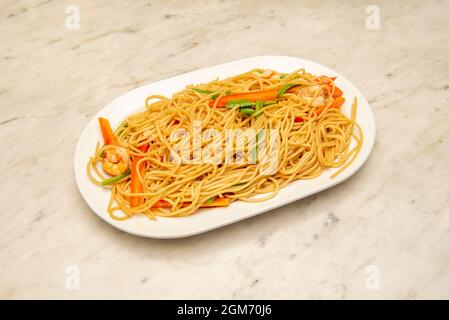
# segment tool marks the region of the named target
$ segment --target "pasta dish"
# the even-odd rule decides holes
[[[97,146],[87,164],[87,173],[91,181],[100,187],[110,189],[111,195],[107,211],[111,217],[118,220],[128,219],[137,214],[143,214],[153,220],[157,217],[180,217],[190,215],[205,207],[224,207],[237,200],[251,202],[263,201],[274,197],[280,189],[295,180],[317,178],[327,168],[333,167],[338,168],[332,176],[336,176],[350,165],[360,151],[363,141],[363,133],[356,121],[357,99],[348,102],[352,107],[349,116],[342,113],[342,107],[345,103],[344,92],[336,86],[334,77],[309,74],[303,68],[286,74],[267,69],[255,69],[229,78],[201,84],[190,85],[169,97],[154,95],[146,97],[144,110],[130,115],[113,129],[106,118],[99,118],[99,126],[103,139]]]

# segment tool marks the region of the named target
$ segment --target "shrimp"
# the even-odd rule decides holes
[[[105,157],[102,162],[103,166],[103,170],[107,173],[112,176],[116,176],[125,173],[129,169],[130,163],[130,157],[127,151],[120,147],[115,147],[108,149],[105,153]]]
[[[302,98],[303,98],[306,103],[311,105],[312,107],[316,107],[320,106],[325,105],[326,101],[326,100],[323,95],[323,91],[320,85],[312,85],[312,86],[308,86],[304,87],[299,90],[298,89],[297,95]]]

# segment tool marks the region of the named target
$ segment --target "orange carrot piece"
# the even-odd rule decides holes
[[[344,103],[345,99],[345,98],[341,97],[336,97],[333,102],[330,106],[329,108],[338,108]],[[322,107],[318,107],[316,112],[318,116],[325,108],[325,106],[320,106]]]
[[[337,108],[341,106],[345,101],[345,98],[341,96],[336,96],[331,106],[333,108]]]
[[[109,122],[107,119],[100,117],[99,120],[99,122],[102,134],[104,140],[104,144],[107,145],[113,144],[117,144],[116,140]]]
[[[156,202],[152,207],[153,208],[170,208],[173,206],[170,203],[164,200],[160,200]]]
[[[209,203],[207,202],[201,205],[201,207],[217,207],[228,206],[230,203],[230,199],[228,198],[222,197],[224,198],[216,197],[213,202]]]
[[[260,101],[267,101],[276,99],[279,91],[279,89],[271,89],[273,90],[268,90],[248,92],[233,94],[228,96],[224,96],[220,98],[217,104],[217,107],[223,107],[229,102],[235,100],[248,100],[253,102]],[[213,106],[216,100],[216,99],[209,101],[209,106]]]
[[[138,161],[143,158],[141,157],[143,156],[134,156],[132,161],[131,168],[131,184],[130,182],[131,193],[142,193],[143,191],[143,186],[140,180],[139,181],[138,171],[142,174],[143,164],[141,164],[139,168],[138,165]],[[133,207],[137,207],[141,205],[143,199],[142,196],[131,196],[130,199],[130,206]],[[145,152],[148,150],[148,145],[144,145],[138,148],[142,151]]]

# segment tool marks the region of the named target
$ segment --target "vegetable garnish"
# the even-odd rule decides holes
[[[104,144],[107,145],[113,144],[117,144],[116,140],[109,122],[107,119],[100,117],[99,120],[99,122],[102,134],[104,140]]]
[[[240,112],[243,114],[247,116],[250,116],[254,114],[255,110],[251,108],[242,108],[241,107]]]
[[[156,202],[152,207],[153,208],[170,208],[173,206],[170,203],[164,200],[160,200]]]
[[[208,204],[209,204],[214,202],[215,198],[216,197],[212,197],[210,198],[206,201]]]
[[[200,206],[203,207],[217,207],[228,206],[230,203],[230,199],[228,198],[222,197],[224,198],[217,197],[210,203],[207,202]]]
[[[223,107],[231,101],[236,100],[248,100],[252,102],[261,101],[265,101],[274,100],[277,98],[278,90],[276,89],[269,90],[257,91],[233,94],[219,98],[218,103],[216,100],[212,100],[209,102],[209,106],[213,107],[216,101],[217,103],[217,107]]]
[[[299,86],[301,84],[285,84],[280,90],[274,89],[259,91],[247,92],[229,95],[230,96],[224,96],[219,99],[217,103],[217,107],[222,107],[226,105],[233,101],[247,101],[251,102],[262,101],[269,101],[274,100],[279,97],[280,97],[287,92],[293,87]],[[216,101],[217,100],[212,100],[209,102],[209,106],[213,107]]]
[[[287,84],[283,86],[279,91],[277,95],[277,97],[280,97],[284,95],[287,91],[288,90],[293,87],[298,86],[298,84]]]
[[[139,178],[138,172],[142,172],[143,168],[143,164],[141,164],[138,168],[138,163],[141,158],[142,160],[142,156],[134,156],[132,160],[131,169],[131,183],[130,185],[131,193],[142,193],[143,191],[143,186]],[[131,196],[130,199],[130,206],[133,207],[137,207],[141,205],[143,199],[142,196]],[[141,151],[145,152],[147,151],[149,146],[148,145],[144,145],[139,147]]]
[[[266,101],[258,101],[254,102],[247,100],[234,100],[227,103],[227,105],[228,108],[233,108],[237,107],[241,108],[252,107],[256,107],[258,102],[259,102],[263,105],[261,106],[266,106],[277,103],[278,102],[274,100]]]
[[[203,94],[207,94],[211,95],[212,100],[213,99],[216,99],[220,94],[216,92],[211,92],[213,91],[197,88],[193,88],[191,89],[198,93]],[[227,90],[225,94],[228,94],[229,90],[228,92]]]
[[[198,88],[193,88],[191,89],[197,92],[197,93],[204,94],[212,94],[213,92],[211,91]]]
[[[256,103],[245,99],[240,99],[236,100],[233,100],[228,102],[226,105],[228,108],[232,108],[239,107],[237,108],[251,107],[256,105]]]
[[[101,182],[101,184],[106,186],[107,185],[111,185],[121,181],[123,179],[129,176],[131,172],[129,170],[124,173],[120,175],[106,179]]]
[[[256,117],[260,115],[263,111],[264,103],[263,101],[257,101],[256,104],[255,112],[254,112],[253,116]]]
[[[330,108],[338,108],[344,103],[345,99],[342,97],[336,97],[332,103],[329,107]],[[317,108],[316,113],[318,115],[320,115],[323,110],[324,112],[324,110],[326,106],[321,106]]]

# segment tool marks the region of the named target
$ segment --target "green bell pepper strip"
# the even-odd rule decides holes
[[[242,99],[240,100],[233,100],[228,102],[227,105],[228,108],[233,108],[237,107],[242,108],[251,107],[256,105],[256,103],[248,100]]]
[[[124,173],[120,175],[106,179],[101,182],[102,185],[109,185],[114,184],[120,181],[130,175],[130,171],[129,170]]]
[[[283,86],[280,90],[277,95],[277,97],[280,97],[285,94],[287,90],[295,86],[298,86],[298,84],[293,84],[289,83],[291,84],[287,84]]]
[[[254,109],[250,108],[242,108],[241,107],[240,112],[243,114],[247,116],[252,116],[254,113],[255,112]]]

